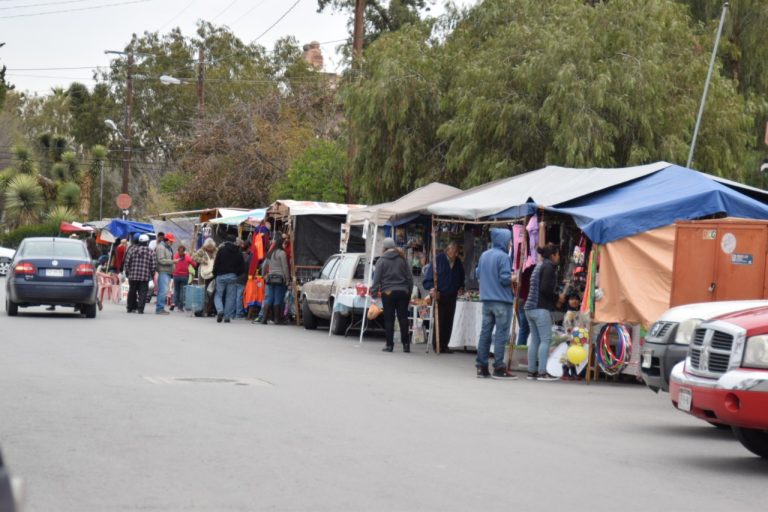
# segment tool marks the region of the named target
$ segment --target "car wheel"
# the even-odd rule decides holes
[[[336,314],[331,317],[332,326],[331,327],[331,332],[336,335],[345,335],[350,322],[350,317],[339,314]]]
[[[302,316],[304,328],[307,330],[315,330],[318,324],[317,319],[311,311],[305,297],[302,301]]]
[[[733,427],[733,431],[736,437],[742,444],[746,448],[753,453],[763,458],[768,458],[768,430]]]
[[[11,261],[6,258],[7,259],[0,259],[0,276],[6,276],[10,271],[10,267]]]
[[[86,318],[90,318],[91,319],[96,318],[97,310],[97,305],[95,304],[92,304],[88,305],[82,305],[80,309],[81,313],[85,315]]]
[[[9,317],[10,316],[17,316],[18,312],[18,304],[12,301],[8,298],[6,298],[6,311]]]

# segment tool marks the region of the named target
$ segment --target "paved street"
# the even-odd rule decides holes
[[[667,395],[654,395],[641,386],[567,383],[505,382],[475,379],[472,354],[425,355],[422,344],[412,354],[382,354],[380,339],[363,343],[292,327],[254,326],[245,322],[221,324],[176,313],[169,317],[128,315],[116,305],[108,305],[96,321],[41,310],[14,318],[0,315],[0,443],[10,467],[27,482],[29,511],[287,511],[654,510],[695,510],[764,511],[768,500],[768,463],[750,455],[730,435],[672,410]]]

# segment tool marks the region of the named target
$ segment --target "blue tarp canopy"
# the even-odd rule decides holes
[[[737,191],[702,173],[675,165],[671,165],[664,169],[631,182],[625,183],[613,188],[551,207],[544,208],[548,211],[571,215],[577,224],[593,242],[604,243],[672,224],[677,220],[690,220],[722,213],[728,216],[752,219],[768,219],[768,206]]]
[[[110,222],[106,228],[111,234],[118,238],[123,238],[130,234],[154,233],[155,232],[152,224],[143,223],[123,220],[115,219]]]

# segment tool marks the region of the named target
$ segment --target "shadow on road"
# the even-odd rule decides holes
[[[663,425],[643,426],[642,430],[647,433],[653,433],[664,436],[670,436],[711,440],[732,441],[736,441],[730,428],[724,429],[714,427],[702,422],[702,425]]]
[[[742,452],[735,452],[734,456],[721,456],[701,455],[697,456],[685,455],[681,455],[675,459],[681,463],[688,465],[695,466],[696,469],[713,473],[719,475],[726,474],[742,476],[748,477],[753,476],[757,476],[762,479],[768,475],[768,460],[753,456],[743,449],[744,455],[738,455]],[[739,446],[733,447],[738,450],[742,450]]]

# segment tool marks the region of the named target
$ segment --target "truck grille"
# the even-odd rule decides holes
[[[675,322],[658,321],[651,329],[650,334],[654,337],[659,338],[663,338],[669,331],[672,326],[676,324]]]
[[[732,347],[734,339],[733,335],[725,332],[704,328],[695,329],[693,340],[689,350],[689,356],[692,371],[700,375],[714,377],[725,373],[729,367]]]

